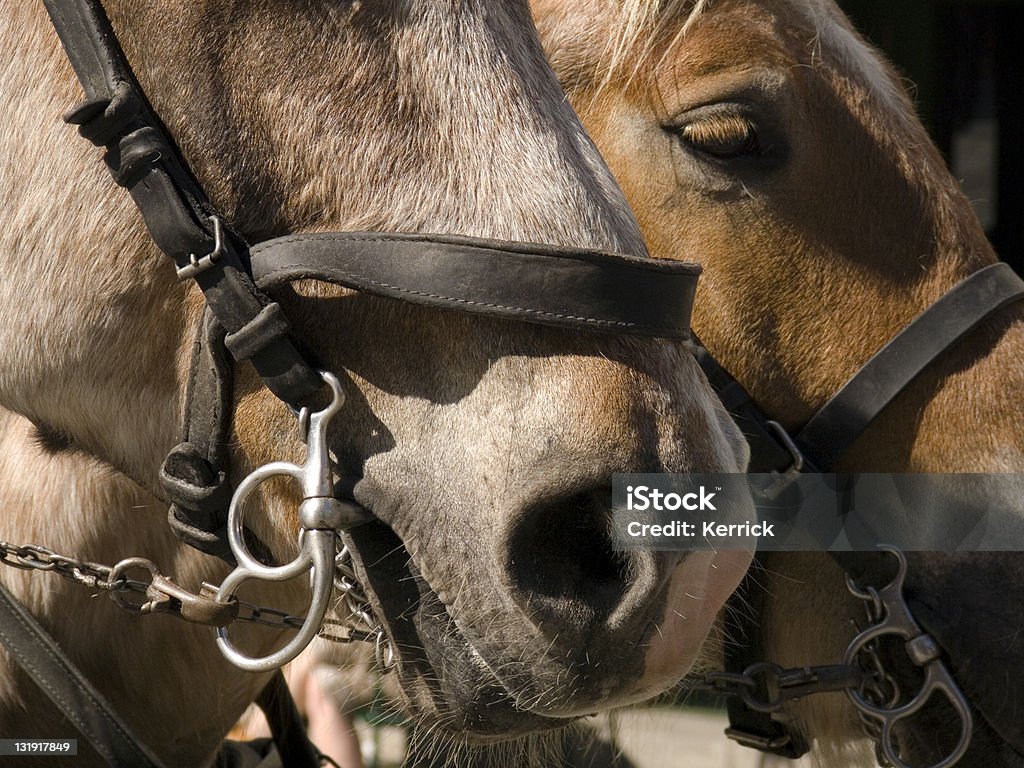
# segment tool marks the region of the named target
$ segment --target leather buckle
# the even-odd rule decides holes
[[[799,476],[803,470],[805,463],[804,457],[792,438],[781,424],[773,420],[767,420],[766,424],[789,453],[792,461],[789,467],[782,472],[772,470],[773,482],[759,492],[766,499],[773,500],[782,494]]]
[[[223,225],[219,216],[214,215],[209,217],[214,229],[214,249],[207,255],[198,258],[195,254],[189,254],[189,264],[175,269],[179,281],[192,278],[212,267],[220,258],[224,252]]]

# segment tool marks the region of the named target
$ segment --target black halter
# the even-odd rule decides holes
[[[774,496],[784,490],[787,478],[795,477],[794,472],[829,472],[858,438],[919,375],[965,336],[1006,306],[1024,297],[1024,282],[1008,264],[1000,262],[985,267],[961,281],[903,329],[869,360],[792,437],[775,421],[771,420],[731,374],[719,365],[703,347],[698,348],[698,360],[716,391],[747,437],[752,447],[749,471],[753,473],[778,473],[778,483],[766,491]]]
[[[985,267],[960,282],[896,335],[841,387],[792,437],[777,421],[771,419],[728,371],[721,367],[703,347],[698,347],[697,358],[713,387],[751,445],[750,473],[771,473],[776,480],[761,492],[770,500],[782,494],[801,472],[830,472],[856,440],[923,371],[967,335],[1006,306],[1024,298],[1024,281],[1004,262]],[[739,697],[728,700],[729,737],[746,746],[788,758],[797,758],[809,751],[806,739],[786,722],[747,706]],[[741,672],[763,659],[756,618],[764,591],[755,584],[756,577],[747,577],[736,594],[748,608],[735,612],[740,618],[739,635],[726,648],[726,671]],[[883,553],[829,552],[845,572],[859,582],[885,569]],[[926,621],[919,620],[928,632]]]

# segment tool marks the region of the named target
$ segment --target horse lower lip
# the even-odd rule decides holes
[[[516,697],[505,683],[494,674],[490,661],[477,651],[459,623],[439,599],[432,585],[421,577],[404,544],[389,526],[378,520],[347,531],[353,543],[353,556],[360,564],[360,580],[395,652],[398,672],[404,686],[419,675],[423,664],[433,667],[439,656],[450,659],[453,652],[465,657],[467,669],[473,666],[486,668],[486,677],[475,678],[470,687],[485,704],[473,703],[477,710],[485,709],[492,732],[473,730],[467,727],[461,738],[471,737],[475,741],[502,740],[521,733],[557,728],[580,716],[574,713],[568,716],[542,712],[518,706]],[[440,637],[425,643],[421,621],[444,622],[449,629],[450,646]],[[433,614],[425,620],[422,615],[425,611]]]

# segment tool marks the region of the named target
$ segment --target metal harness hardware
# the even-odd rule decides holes
[[[342,626],[347,632],[322,635],[336,642],[371,641],[383,669],[393,657],[381,627],[374,621],[366,598],[358,584],[347,548],[340,540],[339,530],[367,519],[367,514],[360,506],[334,498],[334,478],[327,443],[327,430],[333,416],[341,409],[345,398],[338,379],[328,372],[320,372],[333,397],[325,410],[312,413],[303,408],[297,415],[305,433],[307,456],[303,466],[280,461],[258,468],[241,483],[233,496],[230,508],[229,542],[238,565],[219,588],[206,583],[197,595],[162,574],[153,561],[139,557],[126,558],[112,567],[65,556],[39,545],[15,545],[0,541],[0,563],[25,570],[52,571],[73,582],[108,592],[116,606],[140,614],[162,613],[176,616],[188,622],[218,627],[218,644],[225,656],[239,667],[253,671],[271,671],[297,657],[324,625]],[[304,497],[300,507],[299,555],[286,566],[270,567],[258,562],[245,544],[244,514],[246,501],[264,481],[281,475],[299,480]],[[241,584],[250,579],[279,581],[297,576],[312,569],[313,597],[306,617],[295,617],[285,612],[239,600],[235,594]],[[284,648],[266,657],[254,659],[236,650],[229,640],[226,627],[237,620],[299,632]],[[351,627],[325,617],[331,594],[337,588],[349,613],[363,627]],[[146,580],[128,578],[131,572],[148,572]]]
[[[216,600],[222,603],[230,602],[241,584],[250,579],[284,581],[311,570],[312,596],[306,619],[296,635],[281,649],[264,657],[251,657],[237,650],[229,639],[226,626],[219,626],[217,644],[224,656],[239,668],[257,672],[273,670],[293,660],[315,637],[325,617],[335,580],[335,545],[338,531],[366,519],[367,514],[362,508],[335,498],[333,472],[327,442],[327,430],[332,418],[343,406],[344,394],[337,378],[328,372],[320,372],[332,395],[332,400],[324,410],[310,413],[304,408],[299,415],[300,423],[306,423],[306,460],[302,466],[286,462],[274,462],[254,470],[237,487],[229,507],[228,540],[238,565],[217,590]],[[303,498],[299,510],[301,530],[299,536],[299,553],[290,563],[280,566],[268,566],[261,563],[251,554],[245,542],[244,518],[246,501],[264,482],[277,477],[290,477],[300,482]]]
[[[769,420],[764,423],[775,435],[778,440],[789,453],[792,460],[788,467],[782,470],[770,470],[774,480],[770,485],[760,491],[763,497],[768,500],[775,500],[805,471],[805,459],[801,451],[787,431],[778,421]]]
[[[897,768],[912,768],[899,757],[894,740],[894,729],[896,725],[920,712],[937,692],[944,695],[960,720],[960,737],[954,750],[944,759],[929,768],[951,768],[963,757],[969,746],[973,729],[973,719],[967,700],[941,657],[941,649],[935,640],[921,629],[907,605],[903,591],[908,566],[906,556],[896,548],[886,548],[898,561],[897,573],[889,583],[880,589],[872,587],[861,588],[847,575],[847,586],[851,593],[865,602],[869,625],[852,640],[844,655],[844,663],[875,671],[872,679],[874,686],[847,689],[847,695],[862,717],[866,733],[874,739],[879,763]],[[924,671],[924,680],[920,691],[907,702],[902,704],[899,688],[891,675],[886,674],[879,652],[879,643],[885,636],[903,640],[907,656],[914,665]]]
[[[184,266],[176,267],[176,275],[179,280],[187,280],[213,267],[223,254],[225,249],[224,240],[223,223],[219,216],[214,215],[209,218],[214,230],[214,243],[213,250],[204,256],[199,257],[194,254],[189,254],[189,263]]]
[[[297,630],[306,622],[305,617],[292,615],[287,612],[234,598],[226,604],[215,599],[217,587],[205,583],[200,593],[191,592],[161,573],[155,563],[145,558],[127,558],[112,566],[94,563],[63,555],[40,545],[18,545],[0,541],[0,564],[20,569],[52,572],[71,582],[107,593],[115,604],[130,612],[142,615],[161,614],[176,617],[188,622],[212,626],[221,626],[234,621],[252,623],[283,630]],[[378,642],[376,630],[350,626],[342,620],[324,619],[324,626],[333,629],[320,635],[326,640],[343,643],[357,641]],[[357,615],[353,607],[361,594],[353,589],[354,595],[346,594],[345,599],[352,615],[361,619],[366,615]],[[150,580],[129,579],[128,574],[142,569],[150,574]],[[340,569],[336,580],[342,578]]]
[[[870,677],[859,668],[848,664],[791,668],[787,669],[771,662],[757,662],[740,673],[716,671],[706,673],[694,684],[687,687],[727,696],[739,696],[749,708],[766,713],[777,712],[787,703],[809,695],[862,688]],[[736,740],[751,741],[745,735]]]
[[[774,663],[760,662],[750,665],[741,673],[715,671],[705,673],[687,687],[741,699],[748,709],[767,714],[779,712],[788,703],[810,695],[844,691],[860,715],[865,734],[874,742],[878,764],[895,768],[913,768],[900,758],[894,739],[894,726],[921,711],[935,693],[941,693],[947,698],[960,720],[960,739],[949,756],[926,768],[952,768],[966,753],[974,729],[970,706],[941,657],[941,651],[932,637],[922,631],[910,612],[903,593],[907,564],[906,555],[891,546],[887,550],[897,559],[897,574],[882,588],[860,587],[848,576],[847,585],[850,593],[865,602],[868,624],[848,645],[842,664],[785,669]],[[907,654],[914,665],[923,669],[925,677],[920,691],[905,704],[893,676],[886,669],[879,651],[879,642],[888,635],[904,640]],[[730,739],[749,747],[766,751],[776,750],[786,746],[790,738],[788,733],[774,737],[761,736],[730,727],[726,732]]]

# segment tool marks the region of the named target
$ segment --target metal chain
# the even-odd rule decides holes
[[[740,698],[748,708],[765,713],[774,713],[784,708],[788,703],[809,695],[850,690],[858,692],[881,705],[892,707],[901,695],[895,681],[885,669],[875,642],[865,646],[862,663],[785,668],[775,663],[759,662],[747,667],[742,673],[718,671],[707,672],[687,683],[689,688],[714,693],[723,696]],[[868,625],[873,626],[882,621],[885,615],[885,608],[877,592],[873,589],[860,593],[851,589],[854,595],[864,600]],[[876,738],[879,731],[876,721],[859,712],[865,733]],[[857,635],[862,629],[852,620]]]
[[[338,550],[335,560],[335,572],[334,585],[342,597],[342,601],[350,617],[358,623],[354,626],[348,625],[349,636],[358,635],[358,639],[374,644],[375,661],[381,673],[386,673],[394,666],[395,657],[382,626],[373,615],[371,606],[354,570],[350,551],[338,534]],[[324,639],[336,641],[331,635],[321,634]],[[351,640],[342,640],[342,642],[351,642]]]
[[[112,567],[62,555],[49,548],[34,544],[20,545],[0,541],[0,564],[20,569],[54,572],[68,581],[108,593],[118,606],[137,614],[164,613],[190,622],[218,626],[234,621],[256,624],[282,630],[298,630],[306,619],[275,608],[254,604],[237,598],[228,603],[221,603],[213,599],[217,588],[205,582],[199,594],[189,592],[161,574],[153,561],[141,558],[129,558]],[[392,657],[379,624],[372,618],[368,602],[357,581],[350,565],[351,559],[343,544],[336,563],[338,570],[335,582],[347,610],[361,625],[353,626],[340,620],[328,619],[324,623],[323,639],[345,643],[360,641],[374,644],[377,649],[385,648],[387,652],[381,660],[383,669],[391,663]],[[148,570],[150,577],[148,581],[128,578],[127,571]]]
[[[765,713],[773,713],[782,709],[788,703],[809,695],[844,691],[850,689],[861,690],[871,682],[870,676],[858,667],[843,664],[792,668],[784,668],[777,664],[759,661],[740,673],[716,671],[707,672],[695,679],[687,681],[687,688],[705,691],[728,697],[739,697],[749,709]]]
[[[24,570],[35,570],[52,571],[70,581],[103,590],[115,588],[110,582],[109,578],[113,568],[106,566],[60,555],[54,551],[38,545],[15,545],[0,540],[0,563]]]

